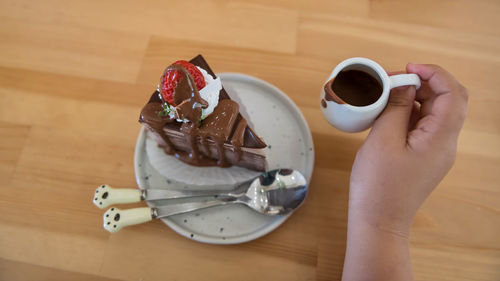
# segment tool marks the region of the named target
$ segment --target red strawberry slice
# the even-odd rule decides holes
[[[163,98],[166,101],[171,105],[176,106],[174,103],[173,94],[175,87],[179,81],[183,78],[183,73],[176,70],[167,70],[161,79],[160,91]],[[205,81],[203,76],[199,69],[195,66],[187,61],[183,60],[180,60],[173,63],[173,65],[177,64],[182,66],[190,73],[193,78],[196,87],[198,91],[205,87]]]

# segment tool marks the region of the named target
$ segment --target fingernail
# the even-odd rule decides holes
[[[412,63],[408,63],[406,67],[407,71],[415,71],[414,68],[417,67],[417,69],[420,64],[411,62]]]

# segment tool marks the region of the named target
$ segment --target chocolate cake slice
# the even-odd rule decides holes
[[[263,149],[266,145],[248,124],[246,120],[239,112],[239,104],[231,100],[222,85],[218,97],[218,103],[209,115],[202,117],[202,111],[208,108],[208,102],[201,97],[196,85],[199,83],[199,76],[195,77],[191,74],[192,70],[188,71],[189,65],[177,64],[177,61],[166,69],[161,81],[161,87],[166,79],[176,79],[175,74],[181,77],[176,83],[172,96],[164,95],[164,88],[160,87],[153,93],[149,101],[141,111],[139,122],[151,132],[153,137],[166,153],[173,156],[186,163],[196,166],[213,166],[228,167],[234,165],[258,171],[266,171],[266,161]],[[202,56],[198,55],[189,62],[193,65],[203,69],[215,79],[215,74]]]

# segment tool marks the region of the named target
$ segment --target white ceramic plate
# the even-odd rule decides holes
[[[311,133],[306,121],[299,109],[287,95],[273,85],[254,77],[237,73],[223,73],[218,75],[222,80],[224,87],[232,99],[240,103],[240,112],[248,121],[258,135],[262,137],[269,146],[265,149],[269,170],[280,168],[289,168],[298,170],[304,175],[309,185],[313,169],[314,161],[314,148]],[[177,215],[162,219],[167,225],[180,234],[188,238],[201,242],[217,244],[233,244],[246,242],[260,237],[274,230],[290,216],[268,216],[260,214],[243,205],[236,204],[215,207],[184,214]],[[145,149],[146,137],[146,130],[142,127],[136,145],[134,163],[137,183],[141,189],[155,188],[178,189],[191,189],[188,185],[168,179],[161,175],[151,166]],[[176,201],[161,201],[147,202],[152,207],[171,203]]]

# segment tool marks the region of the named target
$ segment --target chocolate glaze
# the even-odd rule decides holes
[[[260,139],[250,126],[247,126],[245,130],[245,135],[243,145],[243,147],[250,148],[264,148],[267,146],[265,142]],[[215,73],[212,70],[205,60],[201,55],[198,55],[190,61],[193,64],[206,70],[212,77],[216,77]],[[219,95],[219,101],[231,98],[229,96],[223,87]],[[240,113],[238,119],[243,118]]]
[[[332,88],[333,81],[335,80],[335,77],[334,77],[328,81],[324,86],[325,97],[324,97],[326,101],[331,101],[335,102],[339,104],[344,104],[345,102],[337,96],[334,92]]]
[[[218,104],[210,115],[199,124],[198,120],[201,115],[201,108],[208,106],[207,102],[201,98],[190,73],[180,65],[169,66],[166,71],[171,70],[178,70],[184,74],[176,86],[173,96],[177,114],[179,118],[187,118],[189,122],[177,122],[167,116],[160,116],[163,111],[162,105],[163,101],[161,96],[157,91],[152,95],[148,103],[143,109],[139,121],[151,131],[159,145],[164,149],[167,154],[172,154],[179,159],[189,164],[199,166],[216,166],[227,167],[239,162],[242,158],[242,147],[253,148],[263,148],[267,145],[259,139],[247,124],[246,120],[239,114],[239,105],[230,99],[223,88],[220,93]],[[266,169],[263,156],[244,153],[243,166],[259,170]],[[200,54],[190,62],[203,68],[211,75],[215,76]],[[184,136],[185,142],[180,142],[178,138]],[[231,144],[231,154],[227,150],[228,144]],[[260,162],[253,166],[252,161]]]
[[[204,150],[209,151],[207,147],[209,140],[213,141],[217,147],[218,154],[216,158],[218,159],[217,164],[222,167],[226,167],[230,166],[225,157],[223,145],[228,139],[231,133],[239,111],[239,107],[237,103],[231,100],[223,100],[215,107],[214,112],[201,122],[201,126],[197,127],[194,123],[188,122],[183,124],[179,130],[183,133],[190,136],[189,141],[191,148],[191,155],[190,163],[197,165],[204,165],[204,163],[197,163],[200,157],[197,141],[201,143]],[[207,163],[207,158],[202,161]],[[210,152],[206,154],[210,157]]]
[[[191,158],[189,154],[184,151],[179,151],[172,143],[169,137],[164,133],[163,129],[167,124],[171,124],[177,121],[167,116],[159,116],[163,111],[162,103],[156,102],[156,99],[151,98],[154,100],[146,105],[141,112],[140,119],[139,121],[149,130],[154,133],[152,135],[160,147],[162,147],[166,154],[175,155],[176,158],[181,159],[186,162],[189,162],[190,158]]]
[[[174,120],[167,116],[159,116],[163,112],[163,108],[161,103],[154,101],[149,103],[142,109],[139,122],[143,124],[151,131],[158,132],[162,132],[163,128],[166,124],[174,122]],[[156,137],[156,140],[160,146],[162,146],[167,154],[173,154],[175,149],[172,144],[169,138],[163,133],[158,133],[158,137]]]
[[[234,149],[237,154],[237,160],[238,162],[241,158],[241,146],[242,146],[244,142],[245,132],[245,128],[247,127],[247,123],[245,119],[242,119],[238,124],[234,132],[231,141],[232,146],[233,144]]]
[[[189,72],[181,65],[171,65],[164,71],[177,71],[182,72],[183,76],[177,84],[174,90],[173,97],[175,107],[179,119],[187,119],[193,123],[197,123],[201,116],[202,112],[202,108],[208,108],[208,102],[202,99],[196,87],[193,79]],[[164,75],[162,75],[163,80]]]

